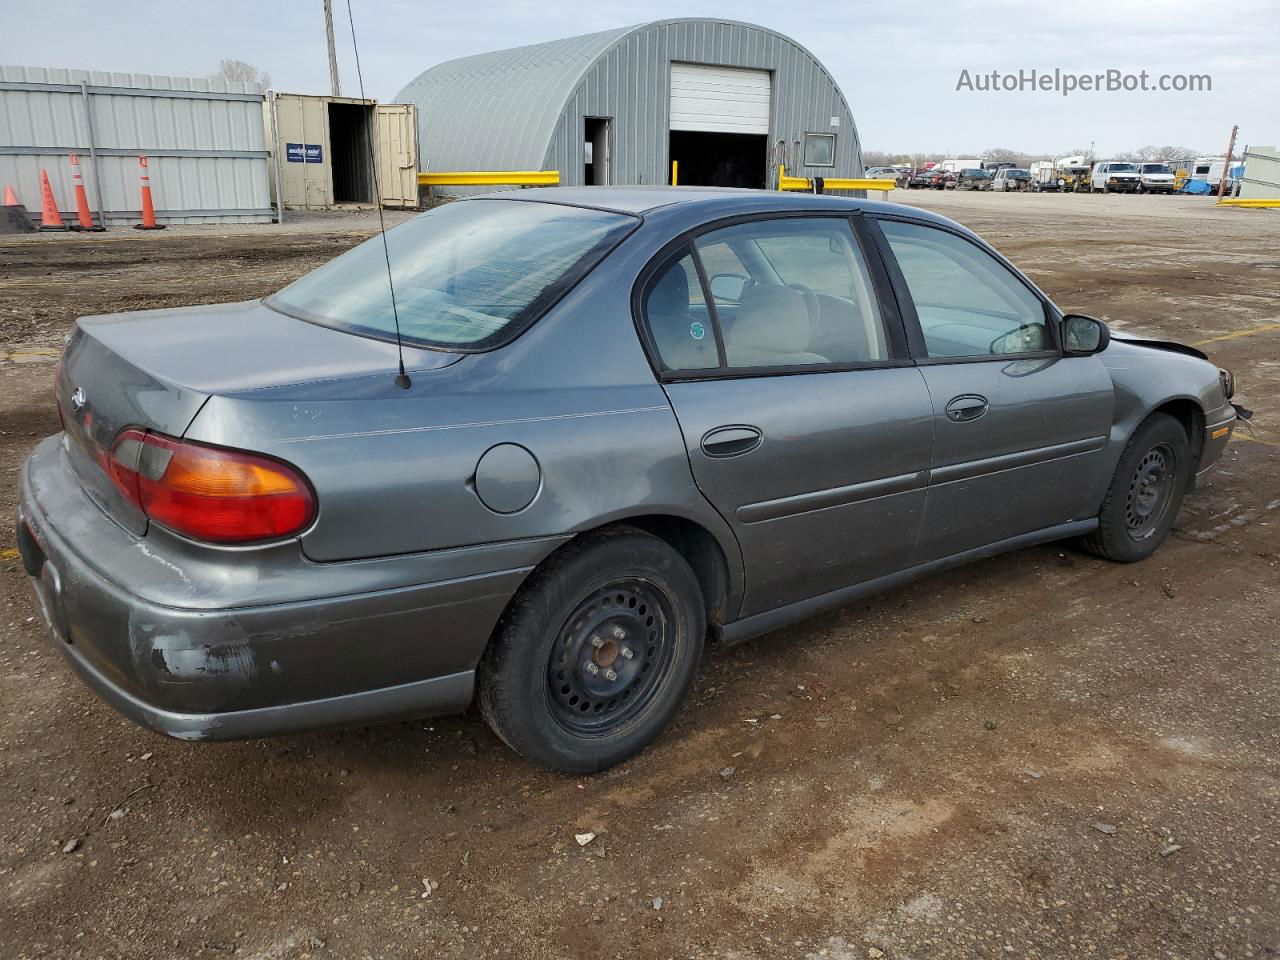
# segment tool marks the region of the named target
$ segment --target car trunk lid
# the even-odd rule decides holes
[[[252,393],[291,384],[321,381],[335,382],[381,374],[391,377],[396,371],[396,345],[320,326],[275,312],[258,301],[158,310],[81,318],[62,358],[54,390],[68,440],[68,457],[84,488],[110,516],[135,535],[146,533],[147,517],[119,493],[105,470],[106,458],[119,432],[130,426],[181,437],[210,395]],[[415,370],[445,366],[459,359],[456,354],[406,349],[406,362]]]

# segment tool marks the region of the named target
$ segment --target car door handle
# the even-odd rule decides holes
[[[953,422],[966,422],[978,419],[986,413],[989,407],[988,399],[979,395],[962,395],[952,399],[946,406],[946,417]]]
[[[758,428],[748,425],[728,425],[715,428],[703,435],[701,442],[701,448],[705,455],[712,458],[723,458],[737,456],[748,453],[757,448],[763,440],[763,434]]]

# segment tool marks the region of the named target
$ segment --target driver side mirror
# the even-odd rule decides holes
[[[1109,328],[1102,320],[1085,315],[1070,314],[1063,317],[1060,327],[1064,352],[1068,355],[1083,356],[1099,353],[1106,348],[1110,341],[1111,336]]]

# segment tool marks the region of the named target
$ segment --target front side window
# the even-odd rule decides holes
[[[889,358],[884,328],[869,274],[847,221],[842,218],[789,218],[742,223],[703,234],[694,243],[708,282],[729,368],[796,366],[877,362]]]
[[[823,134],[807,133],[804,140],[804,162],[806,166],[834,166],[835,148],[835,134]]]
[[[401,335],[405,343],[436,349],[483,349],[505,341],[532,322],[596,264],[639,221],[631,216],[548,203],[480,198],[447,204],[402,224],[386,233],[387,254],[381,237],[372,238],[294,282],[264,301],[271,308],[292,316],[359,335],[393,340],[395,327],[386,261],[389,257]]]
[[[946,231],[930,227],[887,220],[879,223],[907,284],[930,357],[968,357],[1030,353],[1052,349],[1044,305],[1008,268],[974,243]]]

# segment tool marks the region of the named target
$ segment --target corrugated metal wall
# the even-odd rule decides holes
[[[1280,198],[1280,152],[1275,147],[1262,146],[1247,148],[1244,154],[1245,169],[1239,196],[1243,198],[1256,199],[1273,199]]]
[[[853,117],[838,87],[821,63],[791,39],[767,29],[740,23],[706,20],[675,20],[645,25],[628,33],[590,68],[563,109],[545,159],[544,168],[560,170],[563,184],[581,185],[584,170],[583,117],[613,117],[613,183],[668,183],[669,74],[672,61],[763,69],[772,72],[772,109],[769,138],[775,170],[779,142],[785,143],[787,173],[798,176],[855,177],[862,175],[861,150]],[[836,133],[835,167],[805,168],[801,162],[804,133]]]
[[[23,204],[37,216],[41,207],[39,171],[46,169],[64,220],[73,220],[75,205],[68,155],[77,152],[96,222],[100,208],[108,225],[134,223],[140,219],[138,155],[147,155],[155,208],[159,222],[265,222],[272,219],[263,123],[263,95],[258,85],[163,76],[0,66],[0,188],[11,183]]]

